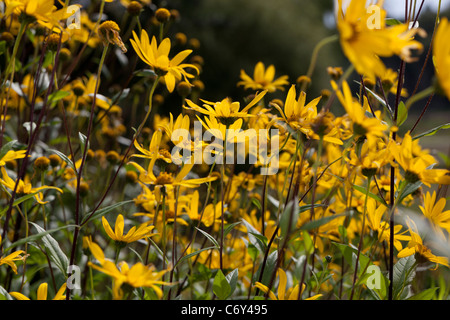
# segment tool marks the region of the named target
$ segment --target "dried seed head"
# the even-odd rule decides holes
[[[128,52],[119,34],[120,29],[116,22],[109,20],[107,20],[100,25],[98,31],[99,35],[105,46],[109,43],[116,45],[120,47],[123,53],[124,53]]]

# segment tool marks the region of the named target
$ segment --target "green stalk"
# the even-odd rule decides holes
[[[368,179],[365,197],[365,199],[363,217],[361,232],[357,255],[355,265],[352,288],[350,298],[351,301],[353,298],[357,275],[358,271],[358,265],[363,243],[364,235],[365,224],[367,208],[367,204],[368,196],[370,188],[370,184],[372,176],[369,176]]]

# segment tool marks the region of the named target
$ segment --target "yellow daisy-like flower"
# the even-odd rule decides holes
[[[366,6],[366,1],[356,0],[351,0],[344,14],[343,7],[343,0],[338,0],[337,26],[340,36],[340,40],[341,46],[346,56],[354,66],[357,72],[372,79],[378,76],[382,76],[386,71],[386,67],[379,57],[390,57],[396,55],[401,57],[404,61],[409,62],[415,61],[412,55],[412,50],[422,50],[423,46],[420,42],[413,40],[414,35],[418,33],[423,35],[424,30],[417,28],[410,29],[408,24],[402,24],[386,27],[385,21],[386,13],[382,8],[383,4],[382,0],[371,6],[373,10],[369,10]],[[373,15],[379,13],[378,17]]]
[[[450,41],[449,43],[450,35],[450,24],[447,18],[442,18],[442,19],[437,29],[433,43],[433,58],[437,76],[440,86],[449,100],[450,100]]]
[[[47,283],[43,283],[38,287],[37,294],[37,300],[47,300],[48,296],[48,285]],[[66,296],[64,294],[64,290],[65,292],[67,283],[65,282],[60,288],[52,300],[65,300]],[[29,300],[31,299],[27,297],[21,293],[17,292],[10,292],[11,296],[18,300]]]
[[[218,119],[221,123],[229,125],[233,123],[238,119],[246,117],[253,117],[256,115],[249,114],[248,111],[262,99],[267,92],[266,90],[259,93],[253,98],[251,102],[246,105],[241,111],[240,108],[240,103],[236,101],[232,101],[230,98],[226,98],[218,102],[211,102],[200,99],[204,103],[202,108],[187,98],[186,101],[190,109],[194,110],[206,115],[212,116]]]
[[[160,280],[167,271],[168,270],[156,271],[154,266],[146,266],[141,263],[138,263],[130,267],[126,262],[121,262],[119,268],[111,261],[105,258],[105,256],[102,250],[96,243],[90,242],[89,247],[94,257],[100,264],[100,266],[91,262],[88,263],[89,266],[108,275],[114,279],[113,290],[113,299],[122,299],[124,295],[122,288],[122,286],[129,288],[132,287],[137,288],[144,287],[148,287],[153,289],[159,298],[163,297],[163,293],[159,285],[167,285],[171,284]]]
[[[364,99],[364,104],[363,106],[353,97],[348,83],[345,80],[342,85],[342,91],[339,90],[336,82],[332,81],[332,85],[340,102],[346,111],[352,123],[353,134],[356,136],[363,136],[367,138],[370,148],[375,143],[378,138],[384,137],[385,131],[389,128],[382,121],[375,117],[368,117],[366,114],[369,109],[367,99]]]
[[[426,156],[426,155],[417,156],[415,152],[413,152],[413,141],[408,131],[400,144],[391,140],[388,147],[395,160],[405,172],[405,179],[410,183],[414,183],[420,180],[423,183],[429,187],[432,184],[443,184],[447,185],[450,184],[450,171],[446,169],[434,169],[429,167],[437,161],[430,155]],[[393,165],[397,165],[394,161]]]
[[[428,247],[424,245],[422,239],[417,231],[417,227],[413,221],[410,218],[407,222],[409,228],[410,236],[411,234],[411,239],[408,243],[407,247],[406,247],[397,254],[398,258],[402,258],[407,257],[414,254],[422,257],[431,262],[449,267],[448,258],[442,256],[438,256],[434,255]]]
[[[0,257],[0,265],[6,264],[10,266],[15,274],[17,274],[17,267],[15,263],[15,261],[24,261],[28,255],[24,255],[26,251],[20,250],[19,250],[12,253],[5,257]],[[0,235],[0,245],[2,242],[2,238]]]
[[[441,198],[436,201],[437,195],[435,191],[431,195],[430,192],[427,192],[424,198],[424,205],[419,207],[423,214],[428,220],[432,222],[434,229],[442,236],[444,236],[442,229],[444,229],[450,232],[450,210],[444,211],[446,204],[446,198]]]
[[[18,159],[21,159],[25,157],[26,151],[27,150],[18,150],[20,151],[9,150],[7,153],[0,157],[0,166],[5,166],[7,162]]]
[[[5,6],[6,4],[5,16],[8,16],[12,14],[19,16],[23,14],[25,16],[29,19],[36,19],[38,23],[42,24],[50,29],[54,27],[59,27],[59,22],[71,16],[73,11],[78,10],[82,6],[78,5],[73,5],[57,10],[53,0],[5,0]]]
[[[256,287],[265,293],[268,293],[270,300],[298,300],[299,292],[299,287],[298,283],[294,288],[287,288],[287,277],[285,271],[280,268],[279,267],[278,272],[279,280],[277,297],[274,292],[270,291],[268,287],[263,284],[259,282],[254,283]],[[322,296],[322,294],[318,294],[313,296],[304,300],[316,300]],[[306,286],[303,282],[300,296],[304,291]]]
[[[41,191],[48,189],[52,189],[56,190],[61,193],[64,193],[60,188],[52,186],[47,186],[33,187],[29,180],[28,176],[23,180],[19,180],[19,182],[16,191],[17,194],[31,194],[35,193],[35,198],[38,203],[43,204],[47,204],[43,200],[43,195]],[[0,183],[10,190],[14,190],[16,183],[16,181],[9,177],[5,168],[6,167],[1,167],[1,171],[3,179],[0,177]]]
[[[137,229],[135,225],[129,230],[127,234],[124,234],[124,219],[123,215],[119,214],[116,219],[115,226],[115,230],[113,231],[107,220],[103,215],[102,219],[102,223],[105,231],[110,238],[115,241],[125,243],[129,243],[137,241],[143,238],[155,235],[150,233],[154,226],[150,226],[146,223],[141,224]]]
[[[244,86],[245,89],[262,90],[266,90],[269,92],[275,92],[276,90],[280,90],[285,91],[283,86],[288,84],[288,76],[284,75],[276,79],[275,78],[275,68],[272,64],[266,68],[262,62],[258,62],[255,67],[253,77],[252,79],[244,70],[241,70],[240,75],[241,80],[238,84],[238,86]]]
[[[166,38],[158,45],[155,37],[153,35],[151,43],[146,31],[142,30],[140,38],[137,35],[133,30],[133,39],[129,40],[140,59],[150,66],[155,72],[157,74],[162,77],[169,92],[174,92],[176,82],[182,79],[189,83],[188,78],[194,78],[195,76],[187,72],[185,69],[190,68],[194,69],[198,74],[199,70],[195,65],[182,63],[193,50],[183,50],[170,60],[169,55],[171,47],[171,42],[169,38]]]

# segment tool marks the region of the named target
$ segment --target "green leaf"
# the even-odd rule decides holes
[[[397,124],[398,127],[400,127],[406,120],[408,116],[408,111],[403,101],[401,101],[398,106]]]
[[[394,299],[399,297],[402,293],[405,288],[411,283],[415,276],[415,271],[416,261],[414,255],[412,255],[407,257],[399,259],[393,268],[393,295]]]
[[[389,114],[392,119],[393,115],[393,111],[388,104],[387,105],[385,99],[382,98],[377,94],[370,89],[365,86],[364,85],[365,90],[371,94],[380,104],[384,106],[389,113]],[[355,81],[357,84],[361,86],[361,82]]]
[[[356,258],[358,253],[358,250],[347,245],[334,242],[332,242],[341,252],[345,260],[351,265],[353,270],[355,269],[356,262]],[[371,263],[370,258],[361,253],[360,253],[359,257],[358,268],[358,277],[361,277],[362,271],[364,271],[370,264]]]
[[[379,196],[374,194],[370,192],[369,191],[368,196],[374,199],[378,202],[382,204],[383,204],[388,207],[388,206],[384,199]],[[366,187],[356,186],[358,185],[352,185],[353,188],[358,191],[364,194],[364,196],[367,192],[367,191]]]
[[[60,100],[70,95],[71,94],[69,91],[65,91],[59,90],[58,91],[51,93],[48,98],[48,103],[52,106],[53,106]]]
[[[252,198],[252,202],[260,211],[262,208],[260,201],[256,198]]]
[[[408,183],[403,189],[401,193],[398,197],[397,201],[399,204],[409,195],[413,193],[421,187],[423,183],[420,181],[418,181],[414,183]]]
[[[0,300],[14,300],[12,296],[1,286],[0,287]]]
[[[216,248],[220,248],[220,245],[215,238],[205,231],[200,229],[196,227],[196,229],[200,232],[209,240],[213,243]]]
[[[262,234],[258,231],[248,222],[244,219],[242,219],[242,221],[246,228],[247,228],[248,238],[251,244],[257,248],[260,253],[264,254],[265,250],[265,244],[255,235],[259,235],[262,236]]]
[[[385,21],[386,25],[392,26],[397,25],[403,24],[398,20],[393,18],[386,18]]]
[[[77,172],[77,170],[72,160],[68,158],[65,154],[57,150],[53,149],[49,149],[49,152],[52,152],[56,154],[71,167],[74,171],[75,172]]]
[[[426,289],[417,294],[410,297],[406,300],[432,300],[438,287],[436,287],[432,288]]]
[[[325,217],[309,222],[306,223],[300,227],[300,230],[304,230],[307,231],[318,228],[319,227],[323,225],[325,225],[331,221],[337,218],[347,215],[349,213],[346,213],[342,214],[337,214],[330,216]]]
[[[224,231],[224,236],[225,238],[227,234],[228,235],[236,225],[241,224],[241,221],[239,221],[234,223],[233,223],[225,226]]]
[[[419,139],[426,136],[431,136],[437,133],[439,130],[444,129],[449,129],[450,127],[450,123],[445,123],[447,124],[444,124],[429,130],[418,135],[413,137],[412,139],[414,140]]]
[[[179,265],[186,260],[187,260],[199,254],[204,251],[206,251],[212,249],[217,249],[217,247],[215,246],[209,246],[211,247],[206,247],[195,251],[187,255],[186,255],[179,259],[179,261],[175,264],[174,269]]]
[[[304,254],[308,255],[312,254],[314,250],[314,243],[311,237],[307,231],[303,231],[302,233],[303,237],[303,241],[306,253]]]
[[[278,253],[277,249],[273,251],[273,252],[268,255],[264,269],[263,275],[260,282],[265,285],[267,286],[271,280],[272,275],[277,265]],[[262,269],[263,264],[260,264],[258,271],[255,275],[257,278],[255,279],[258,279]]]
[[[141,70],[137,70],[133,73],[137,76],[144,77],[152,77],[157,76],[155,72],[153,70],[149,69],[139,69]]]
[[[67,257],[61,249],[58,242],[48,233],[41,238],[47,251],[49,257],[55,264],[59,269],[63,275],[67,276],[67,270],[69,263],[69,261]],[[36,228],[39,233],[45,233],[46,231],[38,225],[32,222],[29,222]]]
[[[34,242],[45,236],[53,233],[60,230],[69,228],[74,227],[78,227],[75,225],[66,225],[64,226],[63,226],[45,231],[43,231],[37,234],[34,234],[30,236],[23,238],[20,239],[13,243],[7,248],[6,247],[5,252],[17,246],[22,245],[26,243],[29,243]]]
[[[86,141],[87,143],[87,147],[89,150],[90,146],[89,141],[87,141],[87,137],[83,134],[80,132],[78,133],[79,137],[81,146],[81,149],[83,154],[86,146]]]
[[[226,278],[229,284],[230,284],[230,288],[231,290],[229,295],[227,298],[232,295],[236,288],[238,280],[238,268],[236,268],[227,275]]]
[[[220,269],[217,272],[213,282],[213,291],[217,298],[221,300],[224,300],[230,295],[231,291],[231,287],[226,278]]]
[[[298,220],[299,214],[299,206],[297,205],[297,201],[290,201],[286,206],[280,218],[280,224],[281,238],[285,239],[284,238],[291,233],[291,232],[296,226]],[[292,207],[295,206],[295,208]]]
[[[134,200],[126,200],[124,201],[118,202],[104,208],[97,210],[90,218],[92,211],[85,216],[82,221],[81,226],[87,223],[89,221],[87,220],[97,219],[110,212],[126,204],[134,202]]]

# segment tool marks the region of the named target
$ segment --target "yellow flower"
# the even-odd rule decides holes
[[[23,15],[30,19],[30,18],[38,20],[36,21],[52,30],[54,26],[59,27],[59,22],[71,16],[74,10],[79,10],[80,5],[73,5],[57,10],[53,0],[5,0],[6,5],[5,16],[13,14],[18,16]]]
[[[146,31],[142,30],[140,39],[133,30],[133,39],[129,39],[133,47],[140,59],[150,66],[159,76],[163,77],[163,79],[169,92],[173,92],[176,82],[184,78],[185,81],[189,83],[188,78],[194,78],[194,75],[187,73],[185,69],[190,68],[194,69],[199,74],[199,70],[195,65],[182,63],[185,59],[193,50],[184,50],[171,59],[169,59],[169,55],[171,47],[171,42],[169,38],[165,38],[158,46],[156,38],[153,35],[151,43],[150,43],[148,35]]]
[[[340,40],[341,46],[346,56],[354,66],[358,73],[373,79],[378,76],[382,76],[386,71],[386,67],[379,57],[390,57],[394,55],[400,56],[404,61],[409,62],[415,61],[411,55],[411,50],[422,50],[423,47],[421,43],[412,39],[415,34],[423,34],[424,30],[416,28],[410,29],[408,24],[398,24],[387,28],[385,23],[386,11],[382,9],[383,1],[379,1],[370,8],[366,8],[366,1],[356,0],[352,0],[344,13],[343,8],[343,0],[338,0],[337,26],[340,36]],[[379,16],[375,16],[378,12]]]
[[[283,86],[288,84],[288,76],[286,75],[280,77],[274,80],[275,74],[275,67],[271,64],[266,70],[263,62],[258,62],[255,67],[253,77],[252,79],[244,70],[241,70],[240,75],[242,81],[238,82],[238,86],[244,86],[245,89],[262,90],[266,90],[269,92],[274,92],[277,90],[284,90]]]
[[[419,207],[425,217],[431,221],[437,232],[442,236],[444,236],[443,231],[439,228],[442,228],[450,232],[450,210],[444,211],[446,204],[446,198],[440,198],[437,202],[436,199],[437,196],[435,190],[432,195],[428,191],[426,194],[424,200],[424,205]]]
[[[105,231],[109,237],[113,240],[118,242],[129,243],[137,241],[143,238],[149,237],[155,234],[150,234],[150,232],[155,226],[149,226],[145,223],[141,224],[137,229],[135,225],[129,230],[127,234],[124,234],[124,219],[123,215],[119,214],[116,219],[115,226],[115,230],[113,231],[108,222],[106,218],[102,215],[102,223]]]
[[[52,186],[41,186],[34,189],[31,183],[30,183],[28,178],[26,176],[25,180],[19,180],[19,182],[16,191],[17,194],[31,194],[36,193],[35,196],[36,201],[41,204],[45,204],[48,202],[44,202],[42,198],[43,196],[41,191],[48,189],[53,189],[63,193],[63,192],[60,188]],[[0,183],[10,190],[14,190],[16,183],[14,180],[9,177],[5,168],[6,167],[1,167],[1,170],[3,178],[4,179],[0,178]]]
[[[408,131],[403,138],[401,144],[391,141],[388,147],[395,160],[405,172],[405,179],[410,183],[414,183],[420,180],[422,182],[429,187],[432,184],[450,184],[450,172],[446,169],[431,169],[430,166],[436,162],[431,155],[417,155],[417,151],[413,150],[413,141]],[[397,165],[395,162],[393,165]]]
[[[47,300],[48,294],[48,285],[47,283],[43,283],[38,287],[37,294],[37,300]],[[66,296],[64,294],[64,290],[65,292],[67,283],[65,282],[60,288],[52,300],[65,300]],[[29,298],[22,294],[18,292],[10,292],[10,295],[14,297],[15,299],[20,300],[30,300]]]
[[[19,250],[12,253],[5,257],[0,257],[0,265],[5,264],[9,265],[12,269],[15,274],[17,274],[17,266],[15,265],[15,261],[24,261],[28,255],[22,255],[26,252],[22,250]],[[0,244],[2,243],[2,239],[0,235]]]
[[[128,288],[133,287],[135,288],[146,287],[152,288],[156,293],[159,298],[162,298],[163,293],[159,285],[169,285],[171,284],[160,280],[167,271],[168,270],[156,271],[154,266],[146,266],[141,263],[137,263],[130,267],[126,262],[121,262],[119,268],[111,261],[105,258],[103,251],[96,243],[90,242],[89,246],[92,253],[95,258],[100,264],[100,266],[88,261],[88,265],[93,268],[106,274],[114,279],[113,290],[113,299],[123,299],[124,293],[121,287],[124,286]]]
[[[298,300],[299,292],[299,287],[298,283],[294,288],[287,288],[287,277],[285,271],[280,268],[278,270],[279,282],[277,296],[271,291],[270,291],[268,287],[263,284],[259,282],[254,283],[256,287],[265,293],[268,293],[271,300]],[[322,294],[318,294],[313,296],[304,300],[316,300],[322,296]],[[300,295],[304,292],[306,286],[303,282],[302,289]]]
[[[389,225],[386,221],[382,221],[388,207],[378,204],[374,199],[370,198],[367,202],[367,214],[368,226],[374,231],[378,232],[378,238],[380,242],[385,241],[389,244],[390,242],[390,229]],[[401,241],[407,241],[411,240],[411,236],[405,235],[406,231],[401,232],[402,229],[402,225],[394,225],[394,247],[398,250],[396,251],[401,251],[403,247]]]
[[[411,234],[411,239],[408,243],[407,247],[400,251],[397,256],[400,258],[407,257],[414,254],[426,259],[426,260],[449,267],[448,260],[446,257],[439,256],[435,256],[428,247],[424,246],[422,239],[417,231],[417,227],[413,221],[410,218],[407,222],[409,228],[410,236]]]
[[[440,86],[449,100],[450,100],[450,43],[448,39],[450,39],[450,24],[447,18],[442,18],[442,19],[437,29],[433,43],[433,57],[436,73]]]
[[[264,96],[268,92],[266,90],[259,93],[254,97],[250,103],[245,106],[241,111],[240,108],[240,103],[236,101],[232,101],[230,98],[226,98],[220,101],[216,102],[211,102],[200,99],[204,103],[202,108],[190,100],[186,99],[187,104],[189,105],[190,109],[194,110],[206,115],[212,116],[216,118],[222,123],[228,125],[232,124],[237,120],[241,118],[248,117],[254,117],[254,115],[248,113],[249,109],[258,103]]]
[[[0,166],[5,166],[7,162],[18,159],[21,159],[25,157],[26,151],[27,150],[20,150],[18,151],[10,150],[0,158]]]
[[[338,98],[340,102],[345,109],[352,123],[353,134],[357,137],[363,137],[367,138],[370,148],[377,140],[377,139],[385,136],[385,132],[388,128],[379,118],[367,116],[368,106],[367,99],[364,99],[364,104],[363,106],[353,97],[349,85],[345,80],[342,84],[342,92],[338,89],[338,85],[333,81],[331,83],[333,88],[336,92]]]

